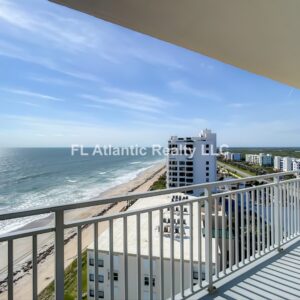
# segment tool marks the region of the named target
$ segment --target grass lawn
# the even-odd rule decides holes
[[[65,282],[64,280],[65,291],[64,300],[72,300],[77,298],[77,260],[74,260],[71,264],[65,271]],[[87,299],[87,251],[85,250],[82,255],[82,285],[83,299]],[[41,300],[45,300],[54,299],[54,282],[52,282],[45,288],[39,296],[38,299]]]

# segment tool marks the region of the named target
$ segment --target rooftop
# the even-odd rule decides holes
[[[166,203],[170,203],[173,195],[186,196],[181,193],[157,196],[148,198],[147,202],[142,199],[135,202],[127,211],[131,211],[141,209],[145,209]],[[129,241],[127,250],[129,255],[137,255],[137,249],[136,216],[128,217],[128,241]],[[147,256],[149,253],[148,226],[148,213],[142,213],[140,220],[141,244],[141,255]],[[152,214],[153,235],[152,239],[153,257],[158,257],[160,256],[159,211],[154,211]],[[123,253],[123,219],[118,219],[114,221],[114,238],[113,242],[114,248],[114,253]],[[188,204],[183,207],[189,211],[183,213],[183,219],[187,221],[184,227],[184,258],[189,261],[190,255],[190,209]],[[108,228],[99,236],[98,245],[99,251],[109,251],[109,230]],[[170,258],[170,233],[165,233],[163,238],[164,242],[164,258]],[[180,238],[179,234],[174,234],[174,259],[180,259]],[[194,261],[198,261],[198,236],[196,230],[194,230],[193,239],[193,257]],[[195,202],[193,205],[193,227],[197,229],[198,223],[198,207]],[[202,234],[202,262],[205,262],[205,238]],[[213,252],[212,262],[215,262],[215,238],[212,242]],[[163,218],[170,219],[170,213],[164,208]],[[180,219],[180,213],[174,209],[174,218],[176,221]],[[94,243],[93,243],[88,246],[89,251],[94,249]],[[204,233],[204,224],[203,220],[201,224],[202,233]],[[202,220],[204,219],[204,210],[202,207]],[[196,198],[189,195],[189,199]],[[171,224],[165,223],[163,224],[167,226]],[[180,224],[175,226],[179,228]]]

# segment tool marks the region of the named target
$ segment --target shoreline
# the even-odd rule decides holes
[[[15,296],[23,297],[26,295],[30,299],[31,287],[31,276],[25,276],[31,274],[31,239],[26,238],[22,240],[16,240],[14,244],[19,244],[15,247],[14,260],[14,283]],[[160,161],[155,163],[151,166],[137,174],[137,176],[129,181],[108,189],[96,197],[91,200],[108,198],[133,192],[146,192],[151,186],[165,171],[165,162]],[[39,277],[38,292],[40,293],[54,278],[54,256],[53,233],[49,233],[39,237],[38,250],[38,257]],[[115,213],[125,209],[127,202],[119,202],[115,204],[104,204],[85,208],[77,209],[65,212],[65,223],[74,220],[78,220],[108,213]],[[77,240],[77,234],[76,229],[71,229],[65,230],[65,268],[76,258],[77,250],[76,246]],[[49,226],[53,221],[53,216],[47,216],[47,217],[37,220],[25,225],[21,230],[35,228],[41,226]],[[93,233],[90,226],[82,227],[82,251],[93,241]],[[4,281],[6,273],[6,269],[2,261],[0,265],[0,299],[5,299],[6,293],[6,285]],[[6,250],[2,248],[1,252]],[[102,230],[98,232],[101,234]]]

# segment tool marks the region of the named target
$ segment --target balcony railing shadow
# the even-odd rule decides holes
[[[300,299],[300,239],[291,245],[286,247],[282,252],[273,255],[250,269],[242,274],[238,273],[226,279],[227,283],[219,282],[216,290],[213,294],[204,293],[194,296],[196,300],[200,298],[205,300],[216,299],[251,299],[256,300],[263,299],[267,299],[271,300],[276,299]]]

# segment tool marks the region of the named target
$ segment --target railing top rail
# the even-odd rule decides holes
[[[102,222],[107,221],[111,219],[117,219],[134,215],[139,214],[155,211],[172,207],[184,205],[191,203],[202,201],[206,200],[211,197],[213,199],[232,195],[261,189],[273,186],[276,184],[274,183],[265,184],[260,186],[255,186],[236,190],[232,190],[213,194],[210,197],[206,196],[196,197],[185,200],[181,200],[180,202],[172,202],[159,205],[151,206],[144,208],[137,209],[120,212],[108,215],[93,217],[83,219],[76,221],[72,221],[65,224],[65,228],[70,228],[78,226],[81,226],[98,222]],[[283,182],[293,182],[296,180],[294,179],[285,181]]]
[[[57,211],[63,211],[88,207],[106,204],[112,204],[124,201],[128,201],[173,193],[184,192],[191,190],[204,189],[213,189],[222,186],[247,182],[264,180],[274,178],[279,178],[283,176],[292,175],[299,175],[300,171],[290,171],[288,172],[284,172],[268,174],[257,176],[251,176],[239,179],[235,179],[226,181],[221,181],[206,183],[198,184],[187,186],[155,191],[151,191],[143,193],[130,193],[126,195],[122,196],[117,196],[108,198],[96,199],[94,200],[60,205],[24,210],[19,211],[7,212],[0,214],[0,221],[5,220],[30,216],[44,214],[53,213]]]

